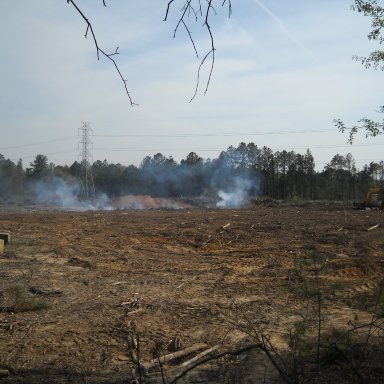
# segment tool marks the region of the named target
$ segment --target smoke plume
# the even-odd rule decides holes
[[[232,178],[232,183],[227,190],[219,190],[218,194],[219,200],[216,205],[221,208],[239,208],[249,203],[249,195],[253,185],[252,181],[250,179],[240,176]]]
[[[62,209],[79,211],[92,210],[108,210],[113,209],[109,204],[109,200],[106,194],[98,194],[91,199],[87,200],[81,199],[80,195],[81,188],[80,183],[76,180],[68,181],[55,176],[43,181],[40,180],[32,182],[29,187],[33,194],[33,200],[38,204],[56,207]]]

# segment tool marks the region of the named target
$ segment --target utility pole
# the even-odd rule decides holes
[[[94,133],[88,122],[82,122],[82,125],[79,129],[79,136],[81,136],[79,143],[79,149],[80,151],[79,158],[81,162],[82,169],[81,182],[81,194],[86,200],[95,194],[95,188],[93,178],[91,165],[92,157],[90,150],[92,146],[92,143],[89,137]]]

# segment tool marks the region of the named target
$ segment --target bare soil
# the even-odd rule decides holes
[[[307,275],[321,263],[320,282],[325,291],[322,312],[324,328],[347,329],[349,321],[359,324],[370,320],[371,314],[364,305],[384,275],[384,216],[382,211],[357,211],[341,205],[323,204],[276,204],[255,205],[239,210],[209,209],[92,211],[88,212],[65,212],[54,210],[35,210],[9,209],[0,211],[0,228],[11,231],[11,240],[0,257],[0,380],[6,383],[128,383],[135,378],[144,382],[162,383],[159,366],[148,372],[148,377],[138,373],[132,360],[132,340],[138,341],[138,358],[141,363],[149,363],[155,357],[203,343],[202,351],[219,344],[218,351],[238,348],[253,342],[252,336],[256,329],[268,334],[276,348],[287,349],[287,333],[311,306],[298,290],[303,264]],[[234,357],[215,360],[192,371],[178,382],[236,383],[279,382],[279,375],[260,350]],[[182,369],[180,365],[197,354],[196,353],[163,365],[165,379],[169,383]]]

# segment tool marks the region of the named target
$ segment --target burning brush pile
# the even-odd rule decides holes
[[[75,211],[100,210],[118,210],[129,209],[133,210],[150,209],[171,209],[175,210],[197,208],[197,209],[216,208],[240,208],[250,204],[250,192],[255,190],[255,186],[251,181],[241,177],[229,178],[222,181],[224,185],[220,186],[214,183],[208,192],[199,196],[181,197],[177,198],[163,197],[153,197],[149,195],[126,195],[114,197],[109,197],[107,194],[98,192],[91,197],[86,199],[81,197],[81,188],[77,180],[70,183],[60,178],[56,177],[50,180],[33,184],[30,188],[29,193],[24,195],[24,202],[37,208],[47,209],[51,208]]]
[[[110,200],[109,203],[111,209],[135,209],[139,210],[144,209],[172,209],[176,210],[181,209],[191,208],[191,206],[180,201],[168,198],[158,198],[152,197],[148,195],[126,195]]]

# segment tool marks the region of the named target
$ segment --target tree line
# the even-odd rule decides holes
[[[186,157],[179,162],[175,161],[172,156],[167,157],[159,153],[144,158],[139,166],[116,164],[98,160],[90,165],[96,191],[114,197],[130,194],[137,195],[147,194],[156,197],[170,197],[175,198],[217,194],[218,190],[231,191],[242,182],[250,196],[278,199],[335,200],[341,201],[362,199],[370,186],[383,185],[384,175],[384,162],[372,162],[357,170],[352,154],[341,155],[337,154],[320,171],[316,171],[314,158],[308,149],[304,154],[284,150],[275,152],[267,147],[259,147],[253,143],[242,142],[236,147],[230,146],[215,159],[204,159],[194,152],[190,152]],[[47,185],[59,179],[72,186],[81,183],[85,165],[76,161],[71,165],[60,166],[49,162],[45,155],[39,153],[26,169],[20,160],[16,163],[0,154],[0,200],[5,201],[33,198],[36,183],[43,182]]]

